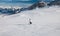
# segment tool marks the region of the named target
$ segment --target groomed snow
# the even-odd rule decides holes
[[[23,11],[20,13],[12,15],[2,17],[4,16],[2,15],[0,15],[0,36],[60,36],[60,7],[56,6],[54,6],[47,8],[48,7],[42,8],[37,8],[33,10],[27,11]],[[31,26],[29,23],[29,19],[28,21],[29,17],[32,21],[32,22]]]

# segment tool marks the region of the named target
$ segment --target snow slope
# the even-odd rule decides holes
[[[0,36],[60,36],[60,7],[56,6],[55,7],[53,6],[48,8],[47,7],[43,8],[37,8],[33,10],[27,11],[23,11],[20,13],[8,16],[1,17],[4,15],[0,15]],[[29,17],[31,19],[33,24],[29,25],[29,19],[28,21]]]

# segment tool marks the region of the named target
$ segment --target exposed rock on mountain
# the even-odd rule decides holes
[[[56,0],[54,1],[53,1],[48,4],[49,6],[54,5],[60,5],[60,0]]]
[[[39,3],[35,3],[33,4],[27,8],[29,9],[27,10],[31,10],[36,8],[38,4]]]
[[[27,8],[30,9],[35,9],[36,7],[40,8],[46,6],[46,3],[44,2],[38,2],[36,3],[35,3]]]
[[[47,4],[44,2],[38,2],[36,3],[35,3],[30,6],[26,8],[21,8],[20,11],[21,13],[21,11],[30,10],[37,8],[35,7],[41,8],[46,6]]]
[[[11,8],[0,8],[0,13],[5,14],[11,15],[12,14],[20,13],[21,11],[32,10],[36,8],[36,7],[41,8],[46,6],[46,3],[44,2],[37,2],[35,3],[30,6],[26,8],[17,8],[19,9]]]
[[[39,2],[37,6],[40,8],[40,7],[44,7],[48,4],[46,3],[42,1],[43,2]]]

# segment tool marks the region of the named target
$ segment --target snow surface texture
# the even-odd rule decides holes
[[[60,7],[56,6],[55,7],[53,6],[48,8],[47,7],[45,8],[39,8],[41,9],[37,8],[33,10],[28,11],[24,11],[20,13],[8,16],[1,17],[4,15],[0,15],[0,36],[60,36]],[[33,24],[29,25],[29,19],[28,21],[29,17],[31,19]]]

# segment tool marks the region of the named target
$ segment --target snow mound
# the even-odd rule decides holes
[[[2,15],[0,15],[0,36],[60,36],[60,7],[55,6],[54,8],[53,6],[48,8],[47,7],[45,8],[37,8],[33,10],[27,11],[29,10],[25,11],[24,11],[20,13],[12,15],[2,17],[4,16]],[[28,21],[29,17],[32,21],[32,23],[33,24],[29,25],[29,19]]]

